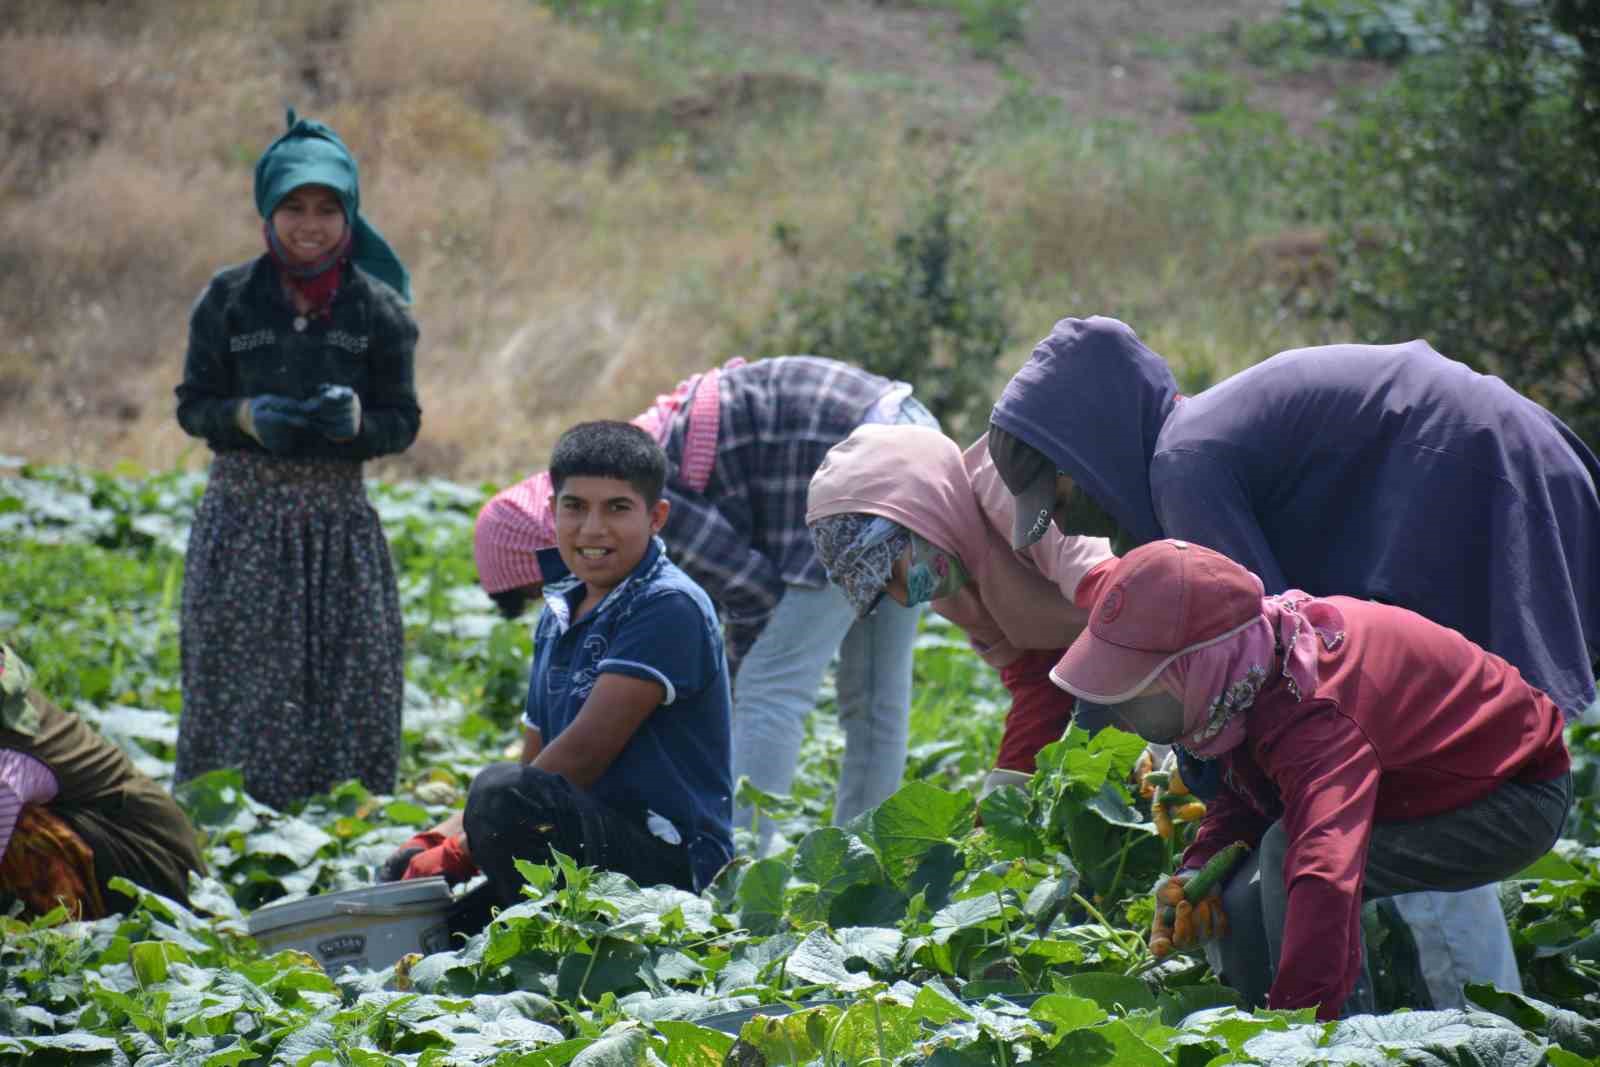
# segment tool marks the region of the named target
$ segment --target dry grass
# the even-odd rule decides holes
[[[291,103],[337,127],[361,160],[364,208],[409,263],[417,296],[423,435],[408,453],[379,465],[378,474],[431,473],[506,481],[536,466],[561,428],[582,417],[631,415],[681,377],[735,355],[732,338],[758,336],[783,288],[860,267],[894,230],[921,188],[953,161],[965,169],[1015,296],[1016,363],[1060,314],[1118,313],[1167,354],[1220,368],[1265,354],[1279,324],[1261,321],[1248,294],[1231,290],[1229,237],[1193,214],[1198,199],[1164,149],[1069,138],[1065,127],[972,143],[922,102],[774,71],[701,76],[638,58],[521,0],[355,0],[318,4],[305,0],[182,0],[191,25],[149,0],[111,9],[79,1],[60,8],[29,2],[18,33],[0,39],[0,117],[9,152],[0,161],[0,452],[108,466],[123,458],[154,467],[204,463],[205,451],[175,427],[171,391],[181,371],[188,309],[212,270],[255,254],[260,242],[250,197],[250,167]],[[782,256],[770,234],[780,221],[799,234],[801,257]]]

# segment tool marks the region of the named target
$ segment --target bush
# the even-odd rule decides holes
[[[1331,219],[1342,275],[1336,310],[1347,315],[1374,341],[1424,336],[1445,354],[1492,373],[1561,416],[1592,443],[1600,443],[1600,192],[1600,150],[1585,72],[1593,70],[1598,12],[1568,15],[1567,33],[1557,31],[1541,8],[1461,0],[1452,18],[1453,48],[1434,57],[1410,61],[1395,84],[1366,109],[1337,129],[1327,153],[1310,161],[1305,180],[1317,190],[1317,207]]]
[[[913,383],[917,395],[951,435],[964,442],[982,431],[987,419],[997,358],[1009,340],[1008,319],[997,267],[989,257],[977,227],[962,210],[964,200],[951,177],[945,177],[912,212],[909,222],[877,256],[878,264],[848,276],[840,283],[797,288],[782,295],[773,326],[757,345],[760,354],[810,353],[857,363],[878,374]],[[797,234],[780,222],[773,235],[785,253],[799,262],[802,252]]]
[[[1448,46],[1438,29],[1438,0],[1288,0],[1286,20],[1298,25],[1308,44],[1319,51],[1352,57],[1394,61],[1409,55],[1429,53]]]

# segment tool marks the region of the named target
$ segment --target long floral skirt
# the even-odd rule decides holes
[[[217,454],[187,547],[181,618],[182,697],[175,777],[180,781],[220,767],[239,767],[252,797],[280,809],[353,777],[375,792],[393,792],[399,756],[403,691],[403,628],[393,565],[377,514],[367,499],[358,462],[283,458],[240,451]]]

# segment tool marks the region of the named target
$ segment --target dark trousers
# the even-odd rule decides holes
[[[493,909],[511,907],[524,899],[520,890],[525,881],[514,865],[518,859],[540,864],[550,861],[552,848],[572,858],[577,864],[618,872],[645,886],[665,884],[693,891],[693,878],[687,849],[659,839],[646,828],[643,814],[631,816],[606,807],[558,775],[515,763],[499,763],[486,768],[473,780],[464,811],[464,827],[473,859],[488,880],[457,903],[450,922],[453,933],[474,934],[488,924]]]
[[[1558,838],[1573,800],[1572,775],[1538,783],[1505,782],[1490,794],[1467,806],[1422,819],[1374,823],[1369,841],[1363,888],[1364,900],[1420,891],[1458,892],[1508,878],[1544,855]],[[1281,822],[1274,822],[1258,847],[1224,887],[1222,897],[1230,928],[1228,936],[1205,947],[1213,969],[1253,1007],[1264,1006],[1279,961],[1288,904],[1283,867],[1289,842]],[[1373,1011],[1370,980],[1364,971],[1342,1012],[1347,1015]]]

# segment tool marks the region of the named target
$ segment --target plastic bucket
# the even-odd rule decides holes
[[[431,877],[344,890],[260,908],[249,917],[248,930],[265,952],[298,949],[316,958],[330,975],[347,966],[375,971],[389,967],[409,952],[433,953],[450,948],[447,915],[453,899],[444,878]]]

